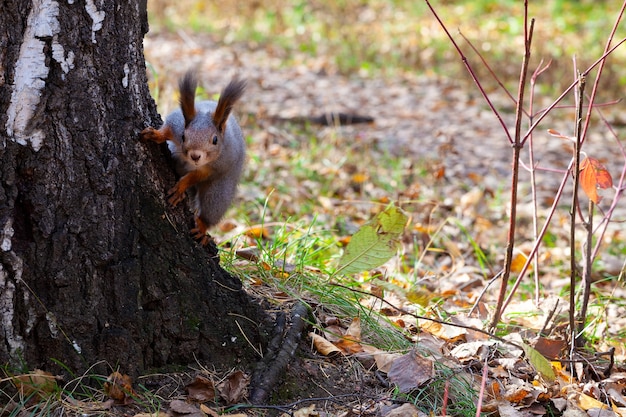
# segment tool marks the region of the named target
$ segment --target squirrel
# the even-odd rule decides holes
[[[217,224],[231,204],[236,192],[237,186],[242,173],[245,157],[245,141],[240,127],[231,112],[235,104],[242,96],[246,87],[246,82],[235,77],[222,91],[218,101],[195,101],[195,93],[198,82],[194,71],[189,71],[179,80],[180,108],[169,114],[160,128],[147,127],[140,134],[141,141],[166,142],[175,163],[176,172],[181,177],[174,187],[168,191],[168,202],[173,208],[184,199],[185,192],[189,190],[195,217],[195,228],[191,229],[192,236],[205,247],[211,239],[207,232],[209,228]]]

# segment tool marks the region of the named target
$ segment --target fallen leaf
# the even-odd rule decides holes
[[[361,338],[361,325],[360,318],[357,317],[353,319],[350,325],[341,338],[333,343],[346,354],[354,354],[363,351],[362,345],[359,343]]]
[[[453,342],[458,341],[464,339],[467,329],[451,325],[434,322],[428,320],[424,320],[419,323],[420,328],[434,336],[449,342]]]
[[[19,391],[22,397],[27,398],[35,395],[42,399],[44,399],[48,397],[58,389],[55,376],[48,372],[36,368],[32,373],[19,375],[12,377],[11,381]]]
[[[513,256],[511,263],[511,271],[515,273],[520,273],[528,258],[527,255],[521,252],[516,252]]]
[[[250,381],[250,377],[243,372],[238,370],[233,372],[221,383],[217,387],[220,397],[224,399],[229,405],[240,402],[243,398]]]
[[[393,362],[388,373],[389,380],[395,384],[402,393],[407,393],[417,388],[433,378],[434,374],[434,365],[432,360],[425,358],[420,355],[414,350],[411,351],[397,359]]]
[[[578,404],[582,409],[586,411],[594,408],[601,409],[608,409],[607,405],[599,401],[588,395],[581,393],[578,399]]]
[[[417,417],[420,415],[418,409],[414,405],[409,403],[406,403],[392,410],[383,417]]]
[[[122,404],[128,404],[136,394],[134,392],[132,386],[132,379],[127,375],[123,375],[116,371],[111,373],[104,384],[104,391],[107,396]]]
[[[550,382],[555,380],[556,376],[549,361],[540,353],[529,345],[522,343],[521,345],[523,349],[526,356],[531,364],[540,375],[546,380]]]
[[[401,354],[397,353],[390,353],[379,349],[372,346],[364,345],[362,350],[374,358],[378,370],[385,373],[388,373],[394,361],[402,356]]]
[[[561,356],[561,352],[567,347],[566,341],[562,339],[552,339],[544,337],[539,337],[534,344],[534,348],[541,354],[545,357],[550,358],[558,358]]]
[[[361,339],[361,322],[359,317],[355,317],[346,331],[344,335],[345,338],[348,338],[355,341],[360,341]]]
[[[172,400],[169,405],[170,410],[175,416],[196,417],[205,417],[201,410],[197,407],[184,401],[180,400]]]
[[[249,228],[243,233],[248,237],[256,240],[261,239],[268,239],[270,235],[269,231],[266,227],[260,226],[254,226]]]
[[[503,404],[498,404],[498,412],[500,417],[526,417],[527,414],[524,413],[520,411],[512,405],[508,403],[501,403]]]
[[[296,410],[293,414],[294,417],[316,417],[320,415],[316,410],[315,412],[315,404],[311,404],[313,405]]]
[[[91,401],[87,402],[78,400],[68,396],[63,399],[63,401],[69,403],[75,410],[80,412],[80,414],[88,414],[94,412],[108,410],[115,404],[115,400],[111,399],[102,402],[100,401]]]
[[[248,247],[236,250],[236,255],[241,258],[252,262],[257,262],[260,258],[260,252],[259,248],[255,246],[250,246],[252,247]]]
[[[215,387],[212,381],[202,376],[198,375],[192,382],[186,385],[186,389],[188,393],[188,397],[190,400],[199,402],[214,401],[216,398],[216,394]]]
[[[372,269],[383,264],[396,254],[399,246],[399,239],[409,218],[398,208],[392,205],[380,213],[371,221],[362,226],[351,238],[339,262],[336,272],[346,275]]]
[[[341,353],[340,349],[323,337],[315,333],[311,332],[309,334],[313,342],[313,345],[317,351],[321,354],[325,356],[329,356]]]
[[[207,415],[211,417],[219,417],[220,415],[214,410],[204,404],[200,404],[200,410]]]

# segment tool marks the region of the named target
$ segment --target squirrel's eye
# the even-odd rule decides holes
[[[186,141],[185,140],[185,136],[183,132],[181,139],[182,142]]]
[[[217,145],[218,141],[218,137],[219,136],[215,135],[212,140],[213,145]]]

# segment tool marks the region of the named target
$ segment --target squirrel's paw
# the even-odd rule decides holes
[[[213,238],[207,233],[209,227],[205,223],[200,217],[196,216],[195,219],[196,227],[190,231],[194,239],[198,241],[203,246],[207,246]]]
[[[140,132],[140,140],[144,142],[153,141],[151,142],[161,143],[166,142],[167,138],[163,133],[163,132],[159,130],[152,127],[147,127]]]
[[[199,228],[193,228],[190,232],[193,238],[198,241],[201,246],[207,246],[212,239],[213,239],[210,235],[206,233],[206,230],[202,230]]]
[[[173,188],[171,188],[168,192],[168,203],[173,207],[177,206],[184,198],[185,194],[185,191],[180,188],[177,183]]]
[[[140,132],[140,139],[143,141],[153,141],[156,136],[158,136],[157,130],[152,127],[147,127]]]

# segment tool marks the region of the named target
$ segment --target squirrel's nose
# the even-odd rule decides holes
[[[194,162],[198,162],[201,157],[201,154],[198,152],[191,152],[190,151],[189,156]]]

